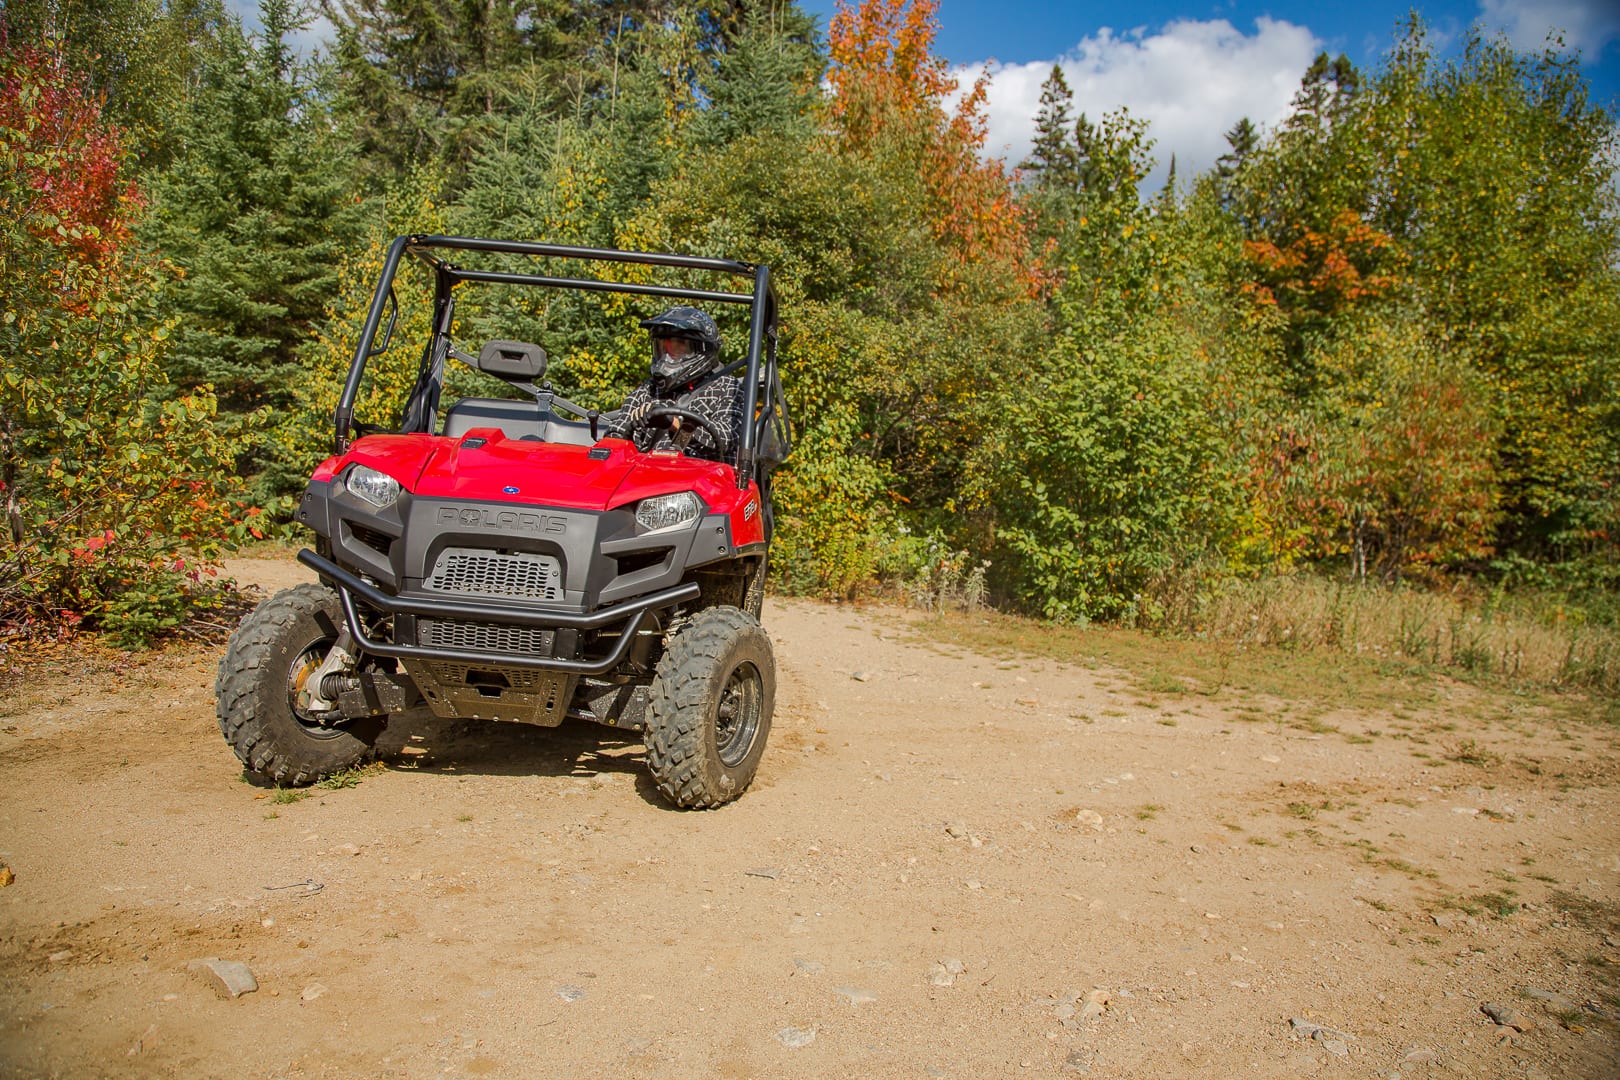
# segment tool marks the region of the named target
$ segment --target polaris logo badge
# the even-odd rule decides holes
[[[444,506],[437,510],[437,524],[474,528],[543,534],[561,534],[567,530],[567,522],[564,517],[533,512],[502,510],[483,508]]]

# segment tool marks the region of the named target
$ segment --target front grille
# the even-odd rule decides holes
[[[554,631],[503,624],[450,621],[419,617],[417,621],[418,644],[426,647],[487,652],[550,656],[553,648]]]
[[[558,600],[562,595],[561,569],[557,559],[548,556],[525,553],[500,553],[481,549],[447,548],[438,558],[433,569],[424,582],[425,587],[442,592],[464,593],[525,599]]]

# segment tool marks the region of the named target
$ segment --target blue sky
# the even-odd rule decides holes
[[[1344,52],[1356,65],[1374,69],[1410,10],[1420,11],[1440,48],[1458,46],[1470,25],[1505,35],[1518,49],[1538,50],[1553,27],[1564,31],[1566,44],[1579,48],[1596,99],[1620,105],[1620,0],[1364,0],[1349,4],[1288,0],[1272,4],[1233,0],[1152,0],[1127,4],[1069,0],[939,0],[936,51],[962,70],[964,84],[990,63],[988,152],[1016,165],[1028,150],[1041,86],[1055,62],[1063,65],[1078,110],[1094,118],[1123,106],[1149,121],[1159,164],[1148,185],[1161,183],[1173,152],[1182,177],[1209,168],[1226,147],[1221,134],[1244,116],[1264,126],[1281,121],[1305,68],[1319,51]],[[799,0],[826,25],[834,10],[833,0]]]
[[[1351,3],[1293,0],[1269,3],[1246,0],[1145,0],[1133,3],[1103,3],[1092,0],[939,0],[936,51],[960,69],[964,85],[986,69],[990,72],[987,153],[1015,165],[1027,155],[1042,83],[1055,63],[1063,65],[1078,110],[1094,118],[1124,106],[1149,122],[1159,166],[1148,180],[1147,191],[1161,185],[1172,153],[1183,178],[1209,168],[1226,147],[1222,134],[1244,116],[1265,127],[1282,121],[1304,70],[1319,51],[1343,52],[1360,67],[1375,68],[1410,9],[1421,12],[1441,50],[1458,47],[1471,24],[1505,36],[1520,50],[1540,50],[1552,29],[1564,31],[1566,45],[1579,50],[1596,99],[1620,107],[1620,0],[1361,0]],[[798,0],[803,9],[819,17],[824,32],[833,13],[835,0]],[[253,29],[259,0],[228,0]],[[314,44],[329,27],[318,24],[307,31],[305,44]]]

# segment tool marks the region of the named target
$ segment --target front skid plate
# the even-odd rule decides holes
[[[452,661],[407,659],[402,662],[436,716],[443,718],[508,721],[548,727],[558,726],[566,716],[577,676],[561,672],[519,668],[485,667]]]

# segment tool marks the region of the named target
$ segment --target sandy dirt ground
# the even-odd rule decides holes
[[[90,655],[13,677],[0,704],[0,854],[16,880],[0,890],[0,1075],[19,1077],[1382,1077],[1611,1077],[1620,1075],[1620,810],[1613,725],[1447,683],[1410,708],[1339,709],[1321,733],[1266,718],[1288,704],[1230,692],[1155,694],[1117,667],[979,654],[919,629],[917,613],[772,600],[765,610],[781,673],[775,726],[758,781],[738,802],[713,813],[670,810],[645,777],[640,745],[589,724],[556,730],[432,722],[390,728],[379,765],[358,784],[285,804],[246,780],[215,725],[212,687],[221,649],[182,648],[122,661]],[[190,966],[205,957],[245,963],[258,988],[232,1000]],[[295,563],[238,563],[238,576],[277,587],[301,579]]]

